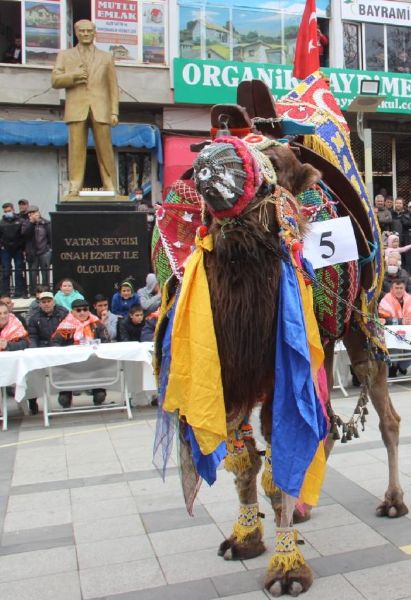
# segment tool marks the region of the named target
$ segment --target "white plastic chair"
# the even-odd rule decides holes
[[[51,367],[47,369],[45,389],[43,396],[44,427],[49,427],[49,417],[73,414],[119,410],[126,411],[129,419],[133,418],[130,405],[128,390],[124,375],[124,369],[121,361],[111,361],[98,358],[94,356],[84,363],[73,363],[65,366]],[[54,410],[50,406],[50,398],[53,391],[83,391],[89,389],[110,387],[118,383],[120,384],[122,402],[95,406]]]

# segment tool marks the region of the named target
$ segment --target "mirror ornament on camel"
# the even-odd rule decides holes
[[[203,478],[212,486],[221,460],[234,475],[240,504],[238,517],[230,537],[221,544],[218,552],[225,560],[254,558],[264,552],[263,531],[257,496],[257,477],[262,464],[250,421],[252,410],[260,404],[261,431],[266,443],[261,484],[273,507],[276,520],[275,550],[268,564],[265,586],[274,597],[287,593],[296,596],[310,587],[314,577],[300,550],[293,521],[309,518],[310,507],[318,502],[328,454],[341,426],[344,441],[358,436],[358,420],[365,421],[367,394],[371,399],[380,417],[380,429],[388,452],[389,486],[377,514],[395,517],[407,514],[398,475],[399,420],[387,391],[386,349],[375,316],[382,275],[379,231],[351,154],[347,129],[325,82],[313,75],[274,107],[270,91],[259,81],[243,82],[238,91],[238,104],[212,107],[212,142],[203,146],[185,180],[176,182],[158,212],[153,241],[153,259],[164,293],[156,341],[156,365],[159,383],[159,407],[154,453],[164,475],[175,433],[178,438],[183,491],[189,514]],[[350,216],[361,259],[314,270],[302,254],[304,238],[312,222]],[[331,410],[328,390],[332,388],[332,365],[335,341],[342,337],[355,372],[363,385],[361,398],[352,419],[344,424]],[[314,87],[333,100],[333,113],[305,100]],[[333,154],[333,142],[341,151]],[[297,123],[290,113],[302,117]]]

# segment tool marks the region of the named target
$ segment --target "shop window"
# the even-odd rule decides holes
[[[278,10],[265,9],[266,2],[250,1],[248,6],[234,7],[219,6],[215,3],[190,4],[189,0],[179,0],[179,14],[180,30],[179,34],[180,54],[182,58],[197,58],[229,61],[269,63],[276,64],[293,64],[297,34],[302,15],[291,14]],[[278,9],[282,8],[278,2]]]
[[[357,70],[361,68],[360,53],[361,44],[360,43],[360,26],[352,23],[344,23],[343,26],[344,48],[344,68]]]
[[[24,4],[25,10],[24,18],[25,28],[26,63],[43,64],[54,64],[57,54],[60,48],[61,8],[59,3],[53,2],[45,2],[43,3],[26,1]]]
[[[366,64],[365,66],[367,70],[384,71],[385,69],[384,31],[384,26],[375,24],[365,24],[364,27],[365,56]]]
[[[0,0],[0,61],[7,63],[18,64],[22,62],[21,27],[21,3],[13,1],[6,1]]]
[[[128,196],[130,200],[140,201],[151,207],[151,155],[146,152],[122,152],[118,152],[119,178],[119,192],[121,195]]]
[[[387,44],[388,66],[388,71],[403,73],[411,73],[411,33],[410,28],[387,26]]]
[[[84,19],[91,20],[91,3],[83,0],[72,0],[71,5],[71,10],[70,21],[71,19],[69,37],[71,41],[73,46],[77,44],[77,39],[74,32],[74,23],[80,20]]]

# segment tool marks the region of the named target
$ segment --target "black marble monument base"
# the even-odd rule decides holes
[[[90,210],[90,204],[75,203],[75,210],[68,208],[69,202],[57,206],[57,212],[51,213],[53,277],[55,284],[65,277],[75,280],[84,290],[87,298],[91,303],[96,293],[103,293],[110,298],[121,281],[130,276],[134,277],[137,288],[144,286],[147,273],[151,271],[149,247],[151,224],[148,220],[153,217],[149,213],[126,210],[117,206],[109,209],[106,203],[102,206],[92,205],[94,210]]]

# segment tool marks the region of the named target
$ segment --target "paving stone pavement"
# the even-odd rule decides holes
[[[41,417],[24,417],[13,406],[9,430],[0,434],[0,599],[6,600],[211,600],[215,598],[237,600],[262,600],[268,596],[262,589],[263,576],[273,548],[274,524],[271,508],[264,496],[260,496],[261,510],[266,513],[265,526],[267,553],[247,562],[226,562],[216,554],[217,546],[230,532],[238,509],[232,475],[221,469],[216,485],[210,488],[204,484],[196,501],[194,517],[188,517],[183,502],[175,454],[171,458],[166,483],[162,481],[150,462],[156,414],[153,408],[134,408],[134,421],[127,421],[123,414],[97,413],[53,418],[49,429],[43,429]],[[306,600],[411,600],[411,520],[408,516],[395,520],[376,518],[375,509],[385,490],[387,479],[387,462],[375,412],[371,408],[366,429],[359,439],[336,447],[331,457],[321,499],[310,520],[298,527],[305,544],[302,549],[315,574],[314,586],[302,597]],[[401,415],[400,472],[407,503],[411,504],[411,383],[390,386],[393,403]],[[334,410],[350,417],[358,390],[350,389],[350,399],[334,393]],[[76,402],[90,402],[89,398],[77,397]]]

